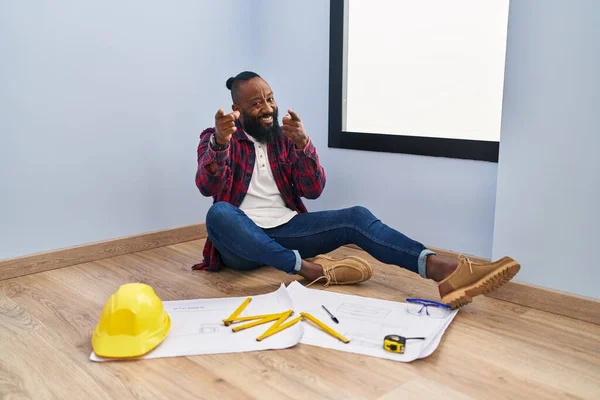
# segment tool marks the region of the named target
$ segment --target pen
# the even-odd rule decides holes
[[[329,315],[335,323],[339,323],[339,320],[326,308],[323,304],[322,307]]]

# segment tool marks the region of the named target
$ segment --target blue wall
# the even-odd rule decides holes
[[[326,191],[318,201],[307,203],[311,210],[337,208],[360,204],[368,207],[384,221],[411,236],[430,245],[491,258],[496,188],[497,164],[473,161],[333,149],[327,148],[329,49],[329,2],[321,0],[288,1],[262,0],[263,21],[258,63],[260,71],[273,87],[280,108],[294,108],[299,114],[317,146],[328,177]]]
[[[321,199],[306,202],[311,210],[333,209],[359,204],[367,206],[384,221],[426,244],[487,257],[511,254],[525,265],[518,280],[598,298],[593,282],[599,279],[593,252],[600,237],[597,200],[600,196],[598,119],[600,58],[597,45],[599,4],[593,1],[512,2],[510,15],[500,165],[490,163],[327,148],[329,2],[321,0],[287,2],[272,0],[184,1],[168,3],[156,1],[85,3],[61,0],[50,3],[1,2],[0,11],[0,259],[204,221],[211,200],[201,196],[193,185],[199,131],[212,124],[216,109],[230,107],[231,100],[223,85],[226,78],[244,69],[256,70],[272,84],[282,112],[289,107],[298,111],[320,153],[329,181]]]
[[[600,239],[600,126],[600,2],[594,0],[564,1],[553,0],[542,2],[512,2],[510,11],[504,108],[493,253],[496,257],[509,252],[525,265],[517,279],[530,283],[600,299],[600,269],[597,262],[597,250]]]
[[[280,106],[297,108],[320,152],[329,179],[323,198],[308,204],[312,210],[343,207],[358,204],[366,205],[385,221],[427,244],[490,257],[496,173],[495,164],[390,154],[327,149],[328,42],[329,6],[327,1],[282,2],[276,1],[164,2],[154,1],[85,3],[61,0],[50,3],[4,2],[0,4],[0,47],[4,54],[0,69],[0,188],[0,259],[203,221],[211,200],[200,196],[193,183],[198,132],[212,124],[216,108],[230,108],[230,98],[224,87],[225,78],[245,69],[254,69],[265,76],[275,89]]]
[[[242,0],[212,1],[103,1],[85,2],[57,0],[50,2],[2,1],[0,8],[0,259],[188,224],[203,222],[211,200],[201,196],[195,187],[196,151],[200,131],[214,123],[214,114],[219,107],[229,107],[231,102],[225,83],[226,78],[240,69],[253,68],[255,38],[248,36],[251,3]]]

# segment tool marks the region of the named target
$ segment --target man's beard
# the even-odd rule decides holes
[[[278,122],[278,109],[275,109],[272,114],[264,114],[254,117],[250,116],[246,113],[242,113],[242,117],[243,127],[245,131],[259,142],[265,144],[274,143],[276,139],[281,136],[280,126]],[[260,117],[268,117],[273,116],[273,124],[269,127],[264,127],[260,121]]]

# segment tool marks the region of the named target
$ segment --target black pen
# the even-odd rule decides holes
[[[323,304],[322,307],[330,316],[335,323],[339,323],[338,319],[332,314],[327,309]]]

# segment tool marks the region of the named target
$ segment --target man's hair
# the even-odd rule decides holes
[[[243,82],[246,82],[254,78],[260,78],[260,76],[254,72],[250,71],[243,71],[234,77],[230,77],[226,82],[226,86],[231,92],[232,99],[234,103],[237,103],[240,84]]]

